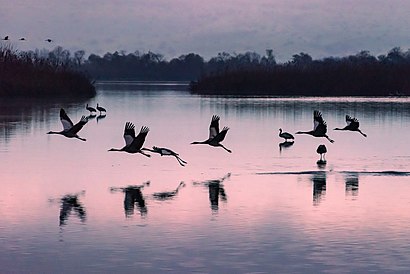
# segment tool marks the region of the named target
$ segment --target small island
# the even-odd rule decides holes
[[[72,65],[71,61],[68,54],[59,48],[60,55],[55,54],[55,51],[45,53],[39,50],[26,52],[21,52],[14,49],[10,44],[2,44],[0,47],[0,97],[34,97],[38,98],[55,97],[70,97],[89,98],[95,96],[96,93],[95,88],[89,77]]]

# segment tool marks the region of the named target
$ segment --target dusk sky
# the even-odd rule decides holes
[[[105,53],[123,50],[129,53],[137,50],[141,52],[153,51],[164,54],[167,59],[191,52],[198,53],[207,59],[223,51],[234,53],[253,51],[264,54],[266,49],[271,48],[278,60],[287,61],[294,53],[305,52],[316,58],[328,56],[340,56],[357,53],[362,50],[368,50],[374,55],[385,53],[392,48],[398,46],[406,51],[410,46],[410,36],[408,31],[410,23],[410,1],[400,0],[385,1],[377,0],[354,1],[350,0],[311,0],[307,1],[267,0],[228,0],[222,1],[210,0],[206,1],[186,0],[116,0],[81,1],[77,0],[66,1],[36,0],[29,1],[15,0],[0,0],[0,37],[8,35],[17,48],[23,50],[39,48],[53,49],[57,45],[73,51],[84,49],[87,55],[93,53],[101,55]],[[55,41],[49,44],[43,40],[49,37]],[[17,40],[23,36],[28,40],[22,43]]]

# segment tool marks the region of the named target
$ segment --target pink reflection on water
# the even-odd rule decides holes
[[[407,172],[410,158],[406,151],[409,124],[405,111],[402,117],[388,112],[382,117],[376,112],[362,112],[337,108],[323,103],[323,114],[331,128],[342,125],[346,111],[360,117],[361,127],[368,135],[367,139],[356,133],[329,131],[335,143],[309,136],[297,136],[293,145],[280,149],[279,127],[292,133],[312,126],[312,109],[319,107],[313,102],[306,110],[279,105],[254,106],[265,101],[258,100],[230,105],[224,100],[185,98],[131,96],[106,95],[97,99],[108,109],[105,119],[92,119],[81,131],[87,142],[44,134],[50,129],[61,127],[56,110],[46,125],[34,121],[30,136],[18,132],[9,139],[6,152],[1,153],[2,195],[0,199],[0,226],[5,229],[5,237],[19,235],[25,239],[59,234],[59,219],[64,205],[63,196],[82,193],[77,202],[86,214],[86,219],[75,213],[75,202],[67,212],[63,228],[64,240],[74,241],[85,250],[97,242],[100,248],[117,249],[119,242],[127,246],[137,238],[140,244],[163,247],[178,244],[184,247],[211,248],[200,241],[215,236],[226,246],[235,245],[238,238],[243,238],[244,252],[262,247],[264,242],[272,244],[282,232],[295,241],[287,246],[289,254],[308,246],[316,249],[311,256],[319,262],[329,259],[336,265],[344,260],[337,258],[335,250],[351,251],[351,246],[361,246],[364,250],[353,251],[355,255],[374,254],[375,258],[395,262],[394,258],[383,252],[385,245],[397,252],[403,251],[402,247],[393,247],[400,241],[409,243],[405,233],[409,228],[407,221],[410,213],[408,176],[397,174],[369,173],[389,170]],[[144,147],[160,146],[172,149],[188,162],[184,168],[175,159],[154,154],[149,158],[136,154],[107,152],[110,147],[122,147],[124,124],[128,121],[135,123],[137,129],[146,124],[150,129]],[[190,142],[208,137],[210,120],[213,114],[219,114],[223,125],[231,127],[223,143],[234,152],[228,153],[221,148],[206,146],[191,146]],[[316,151],[317,145],[325,143],[328,149],[326,166],[319,168],[316,163],[319,157]],[[74,121],[84,113],[83,106],[72,106],[67,111]],[[158,193],[173,193],[182,181],[184,186],[168,199],[159,199]],[[382,246],[375,243],[382,236],[384,240]],[[397,131],[402,132],[403,136],[390,134]]]

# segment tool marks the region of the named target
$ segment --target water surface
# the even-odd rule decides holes
[[[407,272],[410,268],[410,179],[410,159],[408,137],[410,133],[410,98],[234,98],[193,96],[186,92],[181,84],[123,83],[99,83],[97,97],[87,102],[4,100],[0,102],[0,156],[1,160],[0,233],[0,272],[131,272],[156,273],[163,271],[174,273],[204,272],[209,273],[282,273]],[[138,131],[142,125],[150,127],[145,146],[169,147],[189,163],[184,168],[173,158],[153,154],[151,158],[123,153],[107,152],[111,147],[120,148],[124,145],[123,130],[126,121],[134,122]],[[94,106],[98,103],[107,109],[107,115],[92,118],[79,134],[86,142],[45,133],[51,130],[60,130],[59,110],[62,106],[75,123],[87,113],[85,103]],[[280,146],[279,127],[291,133],[312,129],[314,109],[320,110],[329,127],[329,135],[336,143],[299,134],[292,146]],[[189,145],[194,141],[207,140],[209,123],[213,114],[221,116],[220,127],[230,127],[224,143],[233,153],[205,145]],[[357,117],[367,138],[355,132],[338,132],[330,129],[345,126],[345,114]],[[319,144],[325,144],[328,150],[326,166],[318,166],[316,149]]]

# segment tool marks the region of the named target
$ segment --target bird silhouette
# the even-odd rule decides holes
[[[295,133],[298,134],[306,134],[311,135],[315,137],[324,137],[326,138],[332,143],[335,141],[331,139],[327,136],[327,125],[322,116],[321,112],[316,110],[314,112],[314,127],[312,131],[300,131]]]
[[[282,130],[280,127],[279,132],[279,137],[284,138],[286,143],[289,140],[287,139],[291,139],[294,140],[294,136],[291,134],[287,132],[282,132]]]
[[[316,151],[319,155],[320,153],[320,160],[316,163],[321,164],[326,163],[325,154],[327,153],[327,149],[325,145],[321,144],[322,145],[319,145]]]
[[[88,105],[88,102],[86,105],[86,108],[90,113],[91,116],[91,113],[96,112],[96,109]]]
[[[172,191],[164,192],[159,192],[153,193],[153,197],[154,199],[163,201],[164,200],[172,199],[177,195],[180,188],[185,186],[184,182],[180,182],[180,183],[176,189]]]
[[[153,146],[152,149],[144,148],[142,148],[142,150],[146,150],[151,152],[160,154],[162,156],[171,156],[175,157],[181,166],[186,166],[184,165],[188,163],[179,157],[179,154],[171,150],[171,149],[159,147]]]
[[[211,146],[217,147],[221,147],[223,148],[230,153],[232,152],[232,151],[228,149],[219,142],[223,141],[229,129],[228,127],[224,127],[219,133],[219,123],[220,117],[216,115],[213,115],[209,129],[209,137],[207,140],[198,142],[193,142],[190,144],[207,144]]]
[[[103,107],[99,106],[98,102],[96,108],[100,113],[101,115],[101,112],[106,112],[106,109]]]
[[[63,108],[61,108],[60,111],[60,120],[63,126],[63,130],[59,132],[57,132],[51,131],[46,134],[59,134],[64,136],[68,138],[75,138],[79,139],[83,141],[86,141],[86,139],[79,137],[77,134],[88,121],[88,119],[84,116],[81,117],[80,121],[76,124],[74,125],[70,118],[68,116]]]
[[[135,153],[140,153],[144,155],[145,156],[149,157],[152,155],[147,154],[142,151],[142,148],[149,130],[149,128],[145,126],[142,126],[139,134],[135,137],[135,126],[134,124],[130,122],[126,122],[124,131],[124,135],[125,145],[124,147],[120,149],[112,148],[107,151],[123,151],[125,152],[134,154]]]
[[[2,40],[8,41],[9,40],[9,36],[5,36]]]
[[[26,39],[23,37],[18,40],[22,41],[25,41]]]
[[[363,135],[365,137],[367,137],[367,135],[360,130],[359,127],[360,124],[357,118],[346,115],[346,121],[347,125],[343,128],[335,128],[334,130],[354,131],[356,131]]]
[[[45,41],[50,43],[54,41],[53,40],[48,38],[49,39],[45,39]]]

